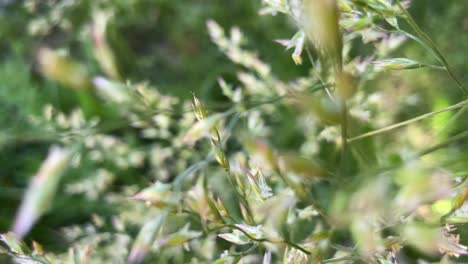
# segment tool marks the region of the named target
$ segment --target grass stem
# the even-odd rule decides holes
[[[426,43],[433,51],[437,57],[437,58],[444,66],[451,77],[456,83],[465,96],[468,96],[468,90],[464,86],[462,82],[456,77],[451,67],[445,58],[430,37],[425,33],[421,29],[418,25],[414,20],[409,12],[405,9],[400,0],[396,2],[400,9],[403,13],[406,20],[410,26],[416,33],[419,37],[423,39]]]
[[[437,114],[456,109],[461,108],[467,105],[468,105],[468,100],[465,100],[461,102],[451,106],[436,111],[430,112],[414,118],[398,123],[379,129],[362,134],[348,139],[348,143],[369,137],[389,131],[400,127],[408,125],[413,123],[430,117]]]

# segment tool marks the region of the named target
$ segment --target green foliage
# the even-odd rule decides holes
[[[457,57],[467,42],[447,36],[458,24],[468,6],[458,1],[442,1],[344,0],[180,1],[156,0],[104,1],[30,0],[0,2],[1,59],[0,84],[0,157],[0,262],[20,263],[432,263],[465,263],[466,245],[468,154],[466,150],[468,97],[461,72],[467,68]],[[435,24],[422,18],[433,15],[448,23]],[[452,51],[446,44],[460,47]]]

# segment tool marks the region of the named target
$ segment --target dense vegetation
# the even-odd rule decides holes
[[[0,263],[406,263],[467,263],[468,185],[468,110],[467,74],[468,70],[468,5],[465,1],[333,0],[212,0],[208,1],[134,0],[10,0],[0,1],[0,184]]]

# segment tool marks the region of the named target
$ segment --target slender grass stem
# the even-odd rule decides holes
[[[450,128],[452,128],[455,123],[468,109],[468,104],[457,110],[457,111],[444,126],[436,135],[437,136],[439,136],[445,133]]]
[[[421,157],[423,156],[431,153],[442,148],[446,147],[451,144],[458,141],[463,139],[468,138],[468,131],[464,131],[464,132],[458,134],[444,141],[426,149],[422,151],[417,154],[417,157]]]
[[[307,55],[312,67],[314,68],[313,72],[316,77],[320,82],[323,85],[324,89],[331,100],[335,103],[336,103],[334,98],[331,93],[331,92],[328,88],[328,86],[326,82],[324,81],[319,72],[316,71],[317,68],[314,60],[311,53],[310,49],[308,45],[306,45],[305,48]]]
[[[438,70],[446,71],[446,68],[442,66],[435,65],[429,64],[423,64],[425,63],[421,64],[421,66],[431,69]]]
[[[290,241],[286,239],[280,240],[265,238],[256,238],[247,233],[245,230],[235,225],[224,225],[222,226],[218,226],[211,230],[211,231],[216,230],[223,228],[229,228],[238,230],[241,232],[251,240],[257,242],[264,242],[276,244],[286,244],[290,246],[299,250],[308,255],[309,255],[313,254],[308,250],[301,246]]]
[[[351,261],[360,260],[360,258],[356,256],[344,256],[346,257],[342,257],[327,259],[320,262],[323,263],[329,263],[340,262],[349,260]]]
[[[229,256],[237,257],[241,257],[247,255],[251,253],[257,248],[259,244],[255,243],[257,244],[254,244],[249,248],[246,250],[241,252],[233,253],[229,254]]]
[[[342,177],[344,177],[346,173],[347,168],[346,167],[347,158],[348,144],[348,139],[347,141],[348,135],[348,112],[347,105],[345,101],[342,101],[342,107],[341,114],[342,118],[341,129],[341,136],[343,147],[342,145],[341,158],[341,163],[340,167],[341,173],[340,173]]]
[[[438,59],[444,66],[451,77],[457,84],[466,97],[468,95],[468,90],[464,86],[462,82],[456,77],[451,67],[445,58],[430,37],[425,33],[421,29],[418,25],[414,20],[409,12],[402,5],[400,0],[398,0],[396,3],[404,15],[405,19],[413,30],[417,33],[416,34],[426,42],[428,46],[430,46],[436,55]]]
[[[398,128],[404,126],[408,125],[413,123],[430,117],[437,114],[456,109],[461,108],[467,105],[468,105],[468,100],[465,100],[461,102],[443,109],[427,113],[417,117],[398,123],[389,126],[376,130],[365,133],[348,139],[348,143],[358,140],[373,136],[379,134]]]
[[[308,255],[312,254],[310,251],[301,246],[290,241],[286,239],[280,240],[271,239],[263,237],[264,238],[256,238],[247,233],[245,230],[235,225],[229,224],[225,224],[227,225],[223,225],[215,227],[207,231],[209,232],[207,233],[211,232],[219,230],[219,229],[228,228],[239,230],[241,232],[251,240],[260,243],[264,242],[276,244],[285,244],[297,249]]]

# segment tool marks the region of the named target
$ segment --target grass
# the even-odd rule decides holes
[[[8,51],[2,53],[0,106],[7,113],[0,124],[0,198],[6,206],[0,213],[0,262],[42,263],[336,263],[346,261],[358,263],[466,262],[466,189],[467,155],[466,92],[460,64],[450,64],[464,49],[448,50],[443,36],[451,31],[437,32],[438,27],[457,26],[466,4],[452,0],[437,8],[448,24],[435,25],[420,18],[441,3],[415,1],[410,9],[399,1],[353,0],[348,1],[304,0],[301,7],[290,1],[187,3],[133,0],[111,3],[89,1],[46,3],[32,1],[27,8],[12,2],[0,7],[5,12],[0,29],[10,42],[0,42]],[[14,20],[26,34],[17,34],[10,29]],[[449,43],[459,42],[452,36]]]

